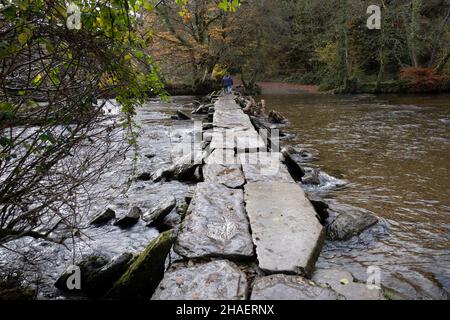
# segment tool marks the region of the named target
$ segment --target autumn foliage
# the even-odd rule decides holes
[[[400,74],[400,79],[404,82],[406,86],[408,91],[413,92],[434,92],[443,90],[444,85],[448,79],[446,76],[441,75],[436,72],[431,68],[411,67],[401,69]]]

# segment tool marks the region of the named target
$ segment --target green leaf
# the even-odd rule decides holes
[[[26,28],[25,27],[19,35],[18,34],[18,39],[19,43],[23,46],[24,45],[31,39],[33,33],[31,29]]]
[[[340,280],[340,284],[344,285],[348,285],[349,284],[349,280],[345,278],[344,278]]]
[[[37,86],[41,83],[42,77],[42,76],[43,75],[39,74],[33,79],[32,83],[33,81],[33,85]]]
[[[28,42],[29,38],[28,34],[25,32],[23,32],[18,35],[18,38],[19,42],[22,46],[24,45]]]

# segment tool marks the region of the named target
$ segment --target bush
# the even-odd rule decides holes
[[[407,91],[416,93],[425,92],[436,92],[443,91],[445,87],[449,77],[437,74],[432,68],[423,68],[409,67],[401,69],[400,74],[400,79],[405,83]]]
[[[22,276],[18,273],[10,273],[12,274],[7,274],[0,277],[0,301],[15,300],[35,300],[35,291],[30,288],[22,286]]]

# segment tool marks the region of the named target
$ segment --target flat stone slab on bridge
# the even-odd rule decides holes
[[[245,177],[248,182],[260,182],[274,181],[281,182],[294,182],[285,165],[281,162],[283,158],[282,153],[273,152],[269,153],[265,152],[259,152],[255,153],[243,153],[239,154],[239,159],[242,166]]]
[[[235,109],[237,110],[216,110],[214,114],[213,123],[214,127],[222,128],[235,129],[254,129],[254,128],[248,116],[246,116],[242,110]]]
[[[314,209],[301,187],[292,182],[261,181],[263,182],[249,182],[244,186],[246,207],[250,222],[253,240],[256,246],[256,251],[260,269],[268,273],[281,273],[311,275],[322,245],[324,237],[324,230],[317,217]]]
[[[163,279],[153,295],[152,300],[242,300],[246,299],[247,291],[247,282],[245,274],[239,270],[235,264],[228,261],[220,260],[188,268],[181,268],[166,272]]]
[[[213,126],[216,128],[221,128],[239,130],[247,130],[254,129],[249,117],[245,114],[239,106],[234,100],[234,96],[226,96],[219,99],[215,104],[215,110],[213,120]]]
[[[184,257],[190,258],[217,257],[233,259],[243,259],[250,258],[254,255],[252,238],[250,234],[248,221],[245,213],[243,191],[239,189],[231,189],[221,184],[204,182],[198,184],[193,198],[189,207],[188,212],[174,246],[175,252]]]
[[[227,165],[225,166],[232,165],[240,165],[239,159],[235,156],[235,154],[234,150],[228,149],[215,149],[208,155],[204,154],[204,160],[205,164],[214,164]]]
[[[293,276],[278,274],[276,275],[272,275],[255,280],[252,291],[251,300],[343,300],[344,298],[331,289],[324,286],[321,286],[311,281],[299,276]]]
[[[237,129],[232,129],[214,128],[212,135],[212,140],[209,148],[216,149],[228,149],[235,150],[235,149],[239,152],[257,152],[260,150],[266,150],[266,143],[257,132],[254,128],[248,129],[241,128]]]
[[[242,187],[245,183],[245,179],[242,170],[241,165],[235,165],[207,164],[203,166],[203,175],[206,182],[210,182],[223,184],[227,187],[234,189]]]

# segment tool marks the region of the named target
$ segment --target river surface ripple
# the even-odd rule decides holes
[[[381,269],[381,283],[411,298],[422,299],[447,299],[450,288],[450,95],[418,96],[377,96],[367,95],[345,96],[314,94],[265,96],[268,111],[273,109],[285,114],[290,124],[283,129],[291,134],[283,143],[312,149],[318,151],[319,159],[307,165],[319,168],[336,177],[348,180],[349,184],[342,188],[321,193],[322,197],[370,210],[380,218],[381,222],[377,227],[347,242],[327,242],[318,261],[317,267],[346,269],[362,280],[367,279],[366,268],[374,265]]]

